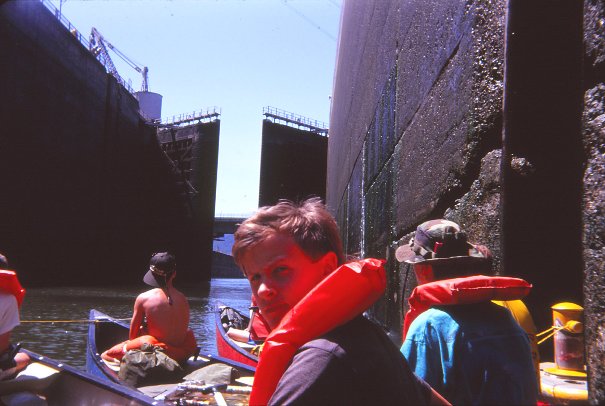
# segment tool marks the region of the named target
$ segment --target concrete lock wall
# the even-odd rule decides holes
[[[388,288],[382,300],[372,310],[373,317],[385,325],[395,343],[401,344],[401,323],[408,295],[416,284],[410,268],[394,261],[394,249],[407,241],[418,224],[429,219],[444,217],[458,222],[467,230],[470,240],[489,246],[494,256],[494,271],[498,274],[523,277],[535,285],[526,302],[540,331],[551,326],[551,305],[568,300],[586,306],[587,342],[590,400],[603,402],[603,333],[604,299],[603,166],[603,2],[533,1],[413,1],[394,0],[377,2],[344,1],[331,113],[328,158],[327,203],[338,219],[347,253],[387,258]],[[540,347],[543,359],[552,359],[552,342]]]
[[[39,2],[5,2],[0,5],[0,96],[0,188],[2,195],[0,202],[0,251],[4,252],[26,286],[49,284],[62,285],[140,282],[151,253],[161,248],[178,230],[163,226],[159,220],[176,225],[183,217],[182,204],[152,128],[145,126],[138,113],[138,101],[109,75],[88,50]]]
[[[504,4],[470,6],[457,1],[441,2],[392,2],[345,2],[340,36],[330,127],[328,170],[328,205],[335,210],[346,237],[347,252],[390,258],[399,241],[426,219],[443,217],[446,211],[468,192],[479,176],[482,158],[486,158],[486,169],[498,170],[501,124],[503,65]],[[389,326],[396,342],[399,333],[405,297],[415,282],[408,269],[389,260],[389,290],[385,302],[376,311],[376,317]],[[490,187],[491,193],[482,195],[486,229],[498,230],[499,185],[493,185],[494,174],[487,173],[484,180]],[[497,251],[497,235],[485,232],[481,241]]]
[[[210,280],[213,255],[212,250],[217,176],[217,170],[220,128],[220,119],[208,122],[199,122],[172,128],[165,129],[158,131],[158,138],[163,148],[179,170],[174,171],[175,183],[179,185],[184,204],[183,208],[187,215],[183,223],[178,225],[172,224],[178,237],[171,242],[172,249],[178,257],[179,268],[189,270],[183,277],[179,276],[181,282],[194,283],[201,280]]]
[[[259,206],[272,205],[277,203],[279,199],[286,199],[297,201],[313,196],[318,196],[325,200],[326,180],[326,166],[328,141],[326,136],[304,129],[296,128],[283,124],[275,123],[266,118],[263,122],[262,134],[259,196]]]
[[[582,135],[585,157],[583,177],[583,229],[582,238],[584,269],[584,297],[587,365],[589,374],[589,401],[594,404],[605,403],[605,323],[605,194],[604,190],[605,178],[605,1],[585,1],[584,6],[584,69],[583,83],[584,99],[582,129]]]

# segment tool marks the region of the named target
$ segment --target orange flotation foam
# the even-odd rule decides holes
[[[191,329],[189,329],[182,344],[178,346],[170,345],[162,342],[150,335],[146,335],[140,336],[132,340],[127,340],[118,344],[117,344],[105,352],[105,355],[116,359],[121,360],[125,353],[130,350],[139,349],[145,343],[163,348],[166,355],[179,362],[185,361],[194,354],[197,348],[197,344],[193,333]]]
[[[434,305],[470,304],[493,300],[505,300],[503,301],[522,299],[530,292],[532,285],[523,279],[508,277],[497,277],[478,275],[472,276],[434,281],[416,287],[408,299],[409,309],[405,316],[403,334],[404,339],[413,320],[419,315]]]

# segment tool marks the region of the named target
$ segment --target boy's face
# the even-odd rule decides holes
[[[245,253],[241,261],[242,267],[249,281],[253,293],[261,313],[272,329],[276,327],[287,312],[295,305],[312,289],[337,267],[336,255],[331,251],[318,260],[314,261],[304,253],[292,238],[287,235],[276,233],[254,246]]]

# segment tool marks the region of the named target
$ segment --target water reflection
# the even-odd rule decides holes
[[[22,324],[13,331],[12,342],[22,341],[24,347],[52,358],[66,362],[81,369],[85,369],[85,352],[88,327],[88,315],[91,308],[95,308],[116,318],[130,318],[135,297],[146,289],[143,285],[132,287],[104,288],[36,288],[28,289],[21,310]],[[213,308],[218,300],[241,310],[246,310],[249,305],[251,292],[246,279],[213,279],[207,288],[198,288],[194,290],[183,289],[177,285],[187,296],[191,307],[191,319],[190,324],[203,353],[216,353]],[[56,321],[48,324],[49,319]]]

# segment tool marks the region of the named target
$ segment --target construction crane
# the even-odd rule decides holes
[[[142,75],[142,82],[141,91],[148,92],[148,67],[141,67],[129,58],[118,49],[105,39],[97,29],[94,26],[91,31],[89,43],[89,49],[94,56],[105,66],[108,72],[118,80],[121,84],[126,85],[124,81],[119,74],[108,52],[108,48],[110,49],[131,67]]]

